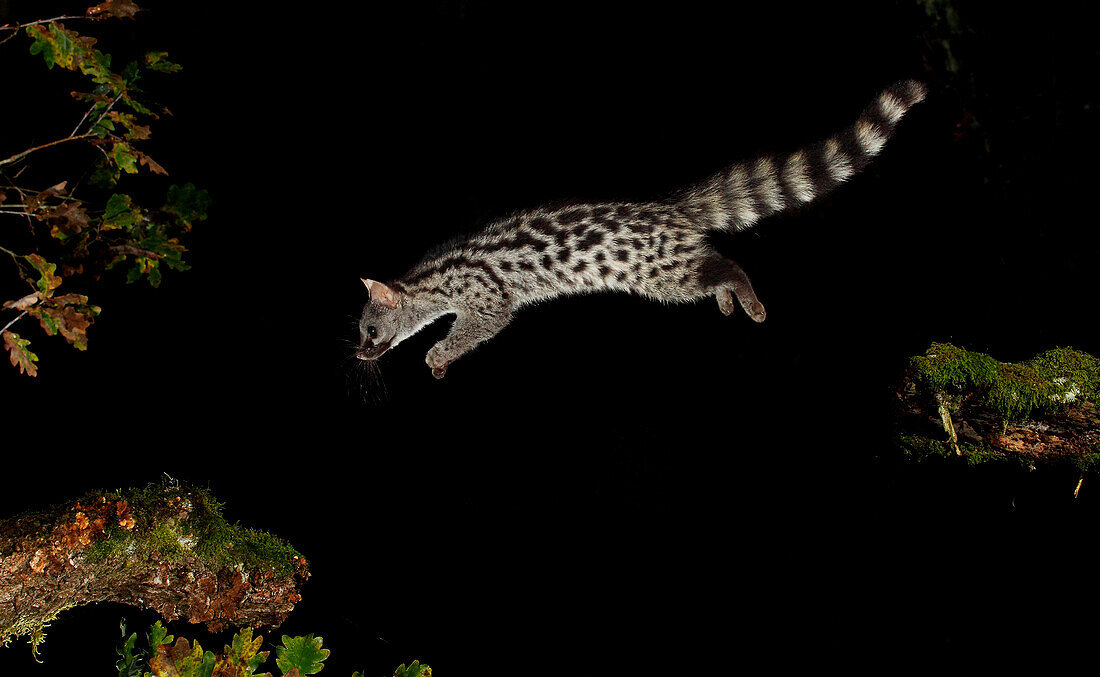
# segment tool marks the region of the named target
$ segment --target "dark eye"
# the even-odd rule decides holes
[[[373,339],[377,338],[378,333],[376,327],[372,325],[367,327],[367,334],[369,338]]]

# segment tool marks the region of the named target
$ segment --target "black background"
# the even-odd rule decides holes
[[[271,4],[148,2],[137,22],[70,26],[97,36],[118,62],[145,49],[166,49],[185,71],[146,84],[175,115],[154,125],[146,150],[182,182],[207,187],[214,206],[190,239],[192,272],[168,275],[158,291],[141,285],[81,288],[103,307],[85,354],[20,324],[41,359],[38,379],[2,372],[2,514],[58,502],[90,488],[141,485],[163,473],[213,488],[232,519],[285,536],[312,560],[314,577],[281,634],[319,633],[334,653],[324,674],[388,675],[397,663],[421,658],[441,676],[487,674],[576,675],[834,669],[857,673],[982,674],[1052,668],[1094,654],[1097,502],[1092,481],[1074,501],[1075,471],[903,464],[890,442],[893,389],[908,357],[943,339],[1011,361],[1060,344],[1100,353],[1094,322],[1099,248],[1095,215],[1095,9],[1083,2],[1031,5],[1028,11],[960,2],[953,74],[921,3],[885,2],[756,4],[469,2]],[[652,199],[757,153],[790,150],[844,127],[881,89],[906,76],[922,78],[933,93],[907,117],[875,165],[835,194],[716,244],[745,268],[769,314],[765,324],[720,315],[713,302],[673,308],[613,295],[563,299],[522,311],[508,329],[434,381],[422,359],[447,323],[407,341],[381,361],[386,390],[359,394],[348,344],[365,294],[358,277],[396,278],[432,245],[519,209],[563,201]],[[68,133],[83,112],[67,95],[80,79],[45,68],[20,37],[3,46],[2,156]],[[49,631],[40,666],[23,644],[0,650],[4,674],[110,674],[118,616],[149,622],[152,617],[105,604],[67,612]],[[3,2],[0,21],[27,20],[80,5]],[[215,648],[227,640],[177,622],[171,628]],[[164,180],[135,180],[134,190],[163,195]],[[41,155],[42,188],[63,179]],[[5,281],[5,299],[27,293]]]

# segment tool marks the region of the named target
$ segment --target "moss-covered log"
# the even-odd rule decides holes
[[[93,492],[70,503],[0,521],[0,647],[14,638],[29,636],[33,647],[42,640],[44,627],[63,610],[93,602],[116,602],[152,610],[169,620],[183,617],[193,623],[205,623],[212,632],[230,625],[279,626],[300,599],[299,585],[309,576],[306,560],[288,544],[269,534],[227,523],[219,504],[206,490],[182,487],[171,481],[125,492]]]
[[[1088,354],[1065,348],[1050,350],[1022,363],[1002,363],[985,354],[967,351],[952,345],[935,343],[921,356],[913,358],[898,392],[902,413],[898,439],[904,451],[914,459],[933,455],[965,457],[971,463],[1011,460],[1032,468],[1042,464],[1072,464],[1086,471],[1100,462],[1100,410],[1097,403],[1100,392],[1100,360]]]

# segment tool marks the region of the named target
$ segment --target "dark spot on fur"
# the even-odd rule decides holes
[[[556,218],[559,224],[566,225],[576,223],[583,220],[588,214],[587,210],[583,208],[575,208],[559,213]]]
[[[602,250],[595,253],[594,260],[598,263],[603,263],[606,259],[606,253]]]
[[[598,229],[592,229],[584,235],[584,237],[577,241],[576,246],[579,251],[585,251],[597,245],[602,244],[605,236],[603,232]]]
[[[557,231],[553,227],[550,220],[543,216],[538,216],[530,219],[527,223],[528,227],[540,233],[548,235],[552,235]]]
[[[559,262],[564,263],[569,259],[572,253],[571,249],[567,247],[562,247],[557,254],[557,258]]]
[[[519,260],[518,263],[518,267],[522,270],[526,271],[530,271],[534,269],[534,264],[529,261],[525,260]]]
[[[550,269],[553,265],[551,257],[548,255],[542,255],[541,262],[542,266],[546,269]]]
[[[610,268],[605,265],[601,265],[596,269],[601,277],[606,277],[609,272],[610,272]]]
[[[513,265],[511,261],[504,260],[498,264],[501,270],[507,272],[513,270]]]
[[[495,248],[499,250],[504,250],[521,249],[528,246],[532,247],[537,253],[542,251],[549,245],[546,241],[535,237],[526,231],[519,231],[509,237],[504,238]]]
[[[619,271],[616,276],[616,280],[619,282],[623,282],[628,274],[624,271]]]
[[[573,272],[577,272],[578,273],[583,271],[588,267],[588,262],[582,259],[577,262],[572,268]]]
[[[615,258],[621,262],[625,262],[629,260],[629,252],[625,249],[620,249],[615,252]]]

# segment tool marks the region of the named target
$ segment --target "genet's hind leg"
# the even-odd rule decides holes
[[[701,269],[701,281],[713,288],[721,312],[726,316],[734,311],[733,296],[734,294],[750,318],[757,322],[763,322],[766,316],[764,307],[757,298],[746,273],[736,262],[714,254]]]

